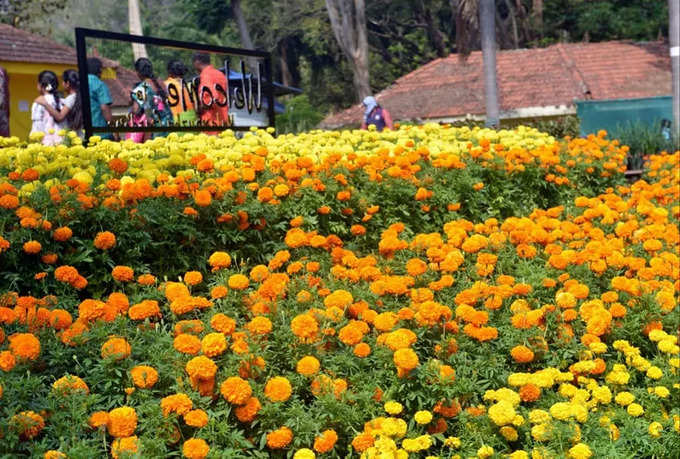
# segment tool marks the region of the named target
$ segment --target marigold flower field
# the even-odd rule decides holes
[[[680,258],[680,152],[652,155],[644,179],[630,185],[623,176],[627,148],[601,134],[579,139],[555,139],[528,127],[504,132],[424,124],[390,131],[321,131],[275,137],[268,131],[251,131],[240,139],[228,131],[217,137],[174,134],[142,144],[94,141],[86,148],[72,134],[65,145],[50,147],[0,138],[0,455],[54,458],[131,457],[223,457],[504,458],[677,457],[680,453],[680,312],[678,305]]]

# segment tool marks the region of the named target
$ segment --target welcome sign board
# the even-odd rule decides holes
[[[84,127],[86,138],[96,134],[195,132],[214,133],[223,130],[247,130],[253,127],[274,127],[274,97],[270,54],[265,52],[117,33],[91,29],[75,28]],[[88,76],[88,59],[96,53],[104,61],[110,54],[128,56],[128,66],[118,62],[116,87],[120,88],[117,98],[128,98],[116,116],[107,121],[100,114],[98,92],[99,81]],[[137,68],[131,56],[133,44],[143,44],[149,56],[143,67]]]

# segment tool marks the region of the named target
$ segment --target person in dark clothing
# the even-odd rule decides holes
[[[393,130],[393,124],[391,116],[389,112],[378,104],[375,98],[371,96],[368,96],[363,99],[362,105],[364,109],[364,116],[361,129],[367,129],[369,125],[375,125],[377,131],[381,131],[386,127]]]

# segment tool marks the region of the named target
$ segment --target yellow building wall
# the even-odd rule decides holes
[[[31,128],[31,106],[34,100],[39,94],[37,90],[37,77],[42,70],[48,69],[56,73],[60,80],[64,70],[75,67],[73,65],[21,63],[0,61],[0,66],[4,67],[7,72],[9,80],[10,112],[10,135],[25,139],[27,138]]]

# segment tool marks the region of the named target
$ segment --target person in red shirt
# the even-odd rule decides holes
[[[386,127],[392,130],[393,128],[393,124],[391,116],[389,112],[378,104],[375,98],[371,96],[366,96],[362,102],[362,106],[364,109],[364,117],[360,128],[364,130],[370,125],[375,125],[377,131],[381,131]]]
[[[200,73],[199,78],[197,111],[205,125],[224,126],[230,125],[230,121],[228,113],[228,81],[224,73],[212,66],[210,60],[210,55],[206,53],[194,53],[192,60],[194,68]],[[217,134],[217,132],[208,132],[208,134]]]

